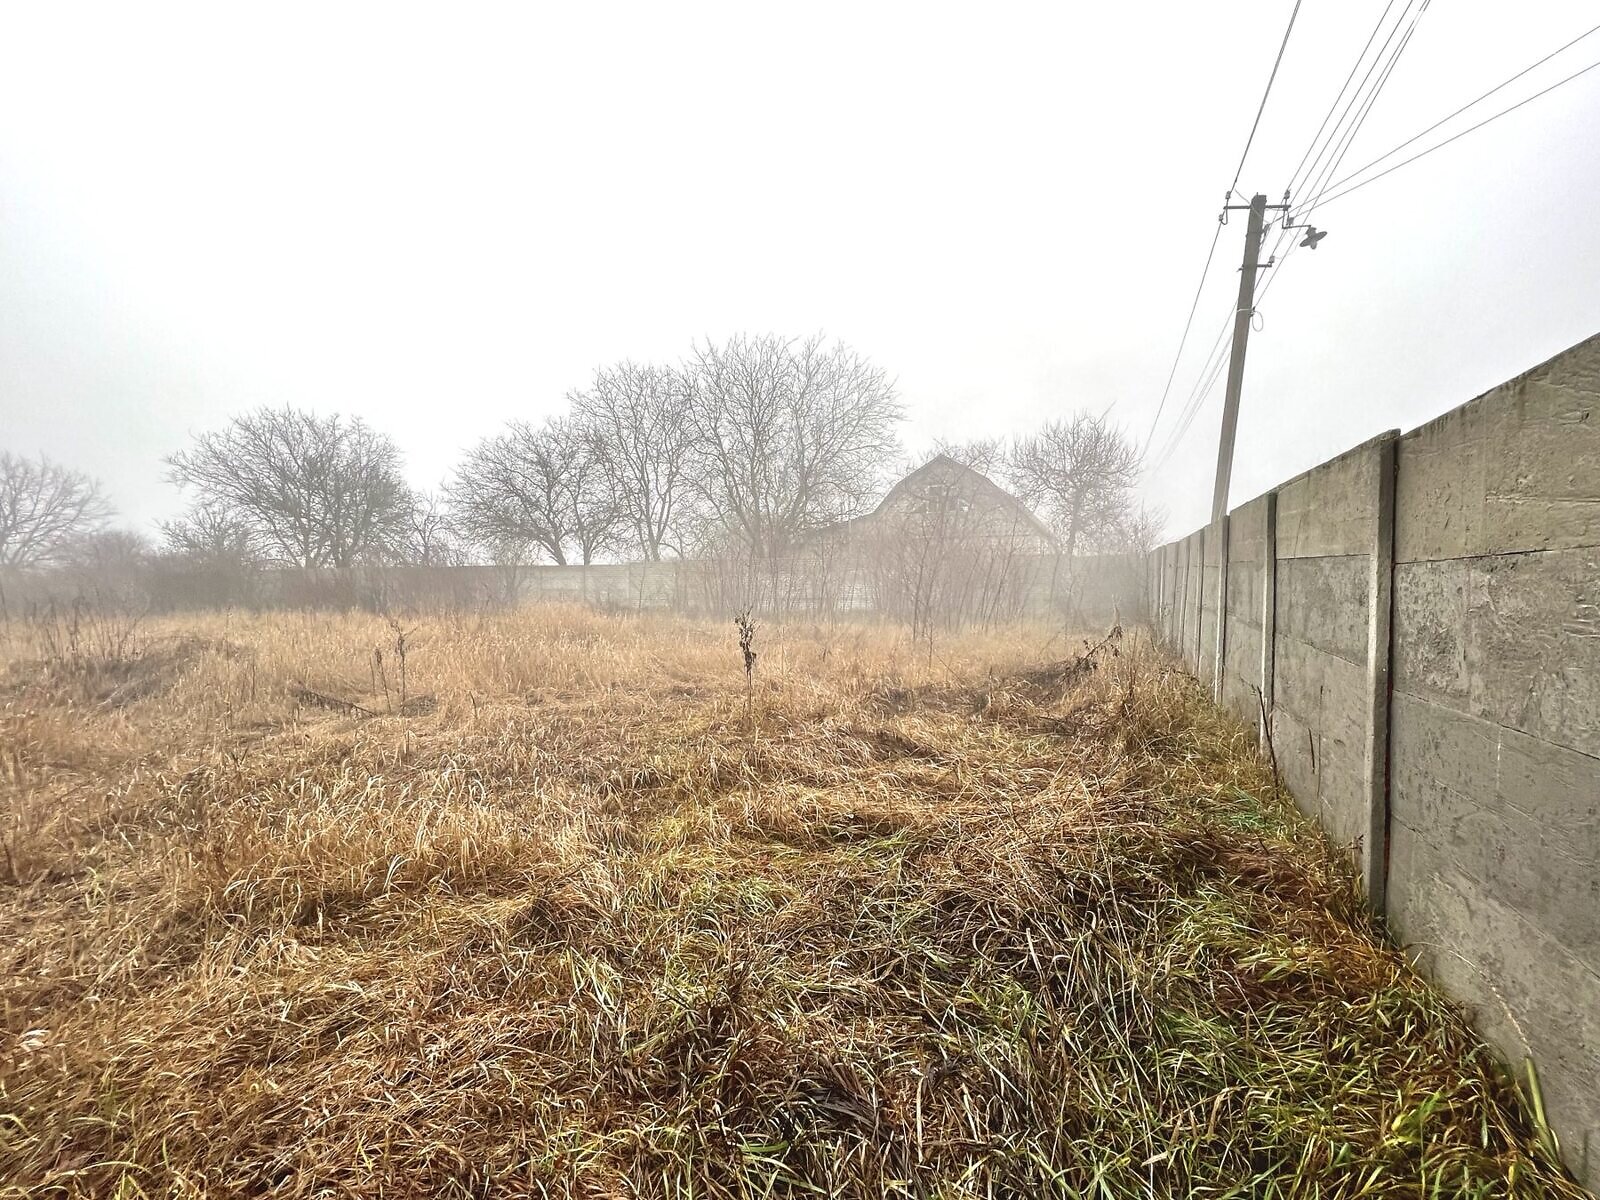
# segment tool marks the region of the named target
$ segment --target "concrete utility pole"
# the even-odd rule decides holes
[[[1254,194],[1248,206],[1248,218],[1218,455],[1211,521],[1207,537],[1208,559],[1214,556],[1216,568],[1213,694],[1216,701],[1222,701],[1225,675],[1229,557],[1228,500],[1246,349],[1250,330],[1257,272],[1267,203],[1265,194]],[[1283,204],[1270,207],[1284,212],[1287,222],[1288,196]],[[1205,564],[1202,564],[1201,584],[1203,589]],[[1228,204],[1227,209],[1243,207]]]
[[[1250,203],[1234,329],[1219,447],[1211,521],[1212,526],[1219,528],[1226,514],[1246,350],[1253,308],[1255,284],[1267,199],[1265,195],[1257,193]]]

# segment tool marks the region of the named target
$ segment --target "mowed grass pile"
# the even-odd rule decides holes
[[[147,624],[118,655],[41,658],[40,630],[12,624],[3,679],[4,874],[0,892],[0,1195],[380,1196],[1581,1196],[1551,1161],[1521,1097],[1451,1007],[1423,983],[1366,919],[1341,859],[1281,799],[1247,732],[1215,715],[1194,683],[1129,637],[1093,671],[1037,671],[1082,645],[1029,627],[917,645],[895,629],[762,624],[749,713],[734,626],[552,610],[414,621],[405,702],[393,691],[393,630],[371,616],[223,616]],[[300,688],[358,704],[375,715],[308,702]]]

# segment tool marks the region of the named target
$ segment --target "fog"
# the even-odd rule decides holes
[[[1105,411],[1142,445],[1150,431],[1216,221],[1292,5],[1268,5],[935,5],[339,6],[11,5],[0,18],[0,450],[45,454],[101,478],[123,524],[148,529],[182,507],[161,462],[196,433],[263,403],[360,415],[398,441],[412,485],[435,486],[479,437],[559,410],[597,365],[627,358],[676,362],[695,340],[749,332],[840,337],[898,379],[908,457],[940,440],[1006,436],[1078,410]],[[1327,241],[1293,256],[1263,302],[1250,348],[1233,485],[1235,503],[1384,428],[1414,426],[1600,329],[1600,225],[1590,215],[1600,175],[1600,70],[1317,212]],[[1596,14],[1583,0],[1518,5],[1442,1],[1429,7],[1349,155],[1365,163],[1587,29]],[[1238,185],[1277,199],[1384,6],[1306,0]],[[1220,412],[1220,386],[1144,492],[1181,532],[1206,518]],[[1236,289],[1243,219],[1226,228],[1154,446],[1166,439]],[[1489,100],[1485,116],[1600,57],[1595,36]]]

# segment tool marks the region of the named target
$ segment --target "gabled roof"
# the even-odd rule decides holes
[[[869,515],[859,520],[869,520],[884,514],[896,499],[915,489],[921,478],[938,470],[948,470],[952,468],[980,493],[987,495],[1015,511],[1035,533],[1053,544],[1056,540],[1054,534],[1022,501],[984,474],[946,454],[940,453],[904,477],[895,484]]]

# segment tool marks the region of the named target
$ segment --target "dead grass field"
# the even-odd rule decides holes
[[[1365,919],[1341,860],[1281,800],[1247,736],[1134,637],[1091,672],[1037,671],[1082,647],[1035,627],[966,635],[914,650],[896,629],[762,625],[749,712],[733,626],[550,611],[416,620],[401,701],[392,629],[372,616],[225,615],[115,629],[11,626],[0,635],[0,1196],[293,1196],[1582,1196],[1557,1168],[1528,1106],[1467,1029]]]

